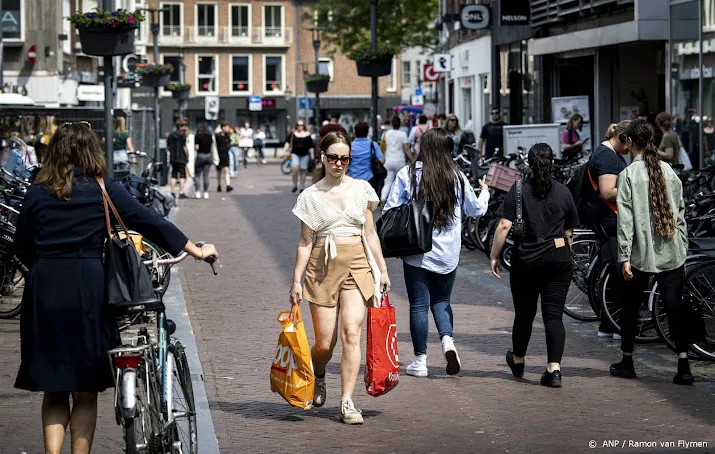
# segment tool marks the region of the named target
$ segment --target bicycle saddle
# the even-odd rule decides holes
[[[142,312],[157,312],[164,311],[165,307],[162,301],[157,298],[149,298],[141,300],[129,301],[113,305],[113,311],[118,315],[127,315]]]

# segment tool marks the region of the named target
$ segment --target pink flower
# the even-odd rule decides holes
[[[134,22],[134,18],[133,16],[129,16],[128,18],[128,22],[129,24],[133,24]]]

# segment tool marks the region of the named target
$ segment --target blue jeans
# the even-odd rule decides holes
[[[229,164],[230,174],[231,176],[235,176],[237,170],[238,164],[238,155],[239,151],[238,147],[234,146],[232,146],[229,150]]]
[[[426,354],[428,331],[429,326],[428,313],[431,309],[440,338],[446,335],[452,336],[453,324],[453,315],[450,303],[451,294],[456,274],[456,269],[448,274],[438,274],[422,268],[414,267],[403,262],[404,274],[410,307],[410,332],[415,356]]]

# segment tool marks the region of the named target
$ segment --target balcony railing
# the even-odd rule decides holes
[[[289,27],[246,27],[238,26],[224,27],[202,26],[185,26],[183,30],[183,37],[172,34],[171,36],[164,35],[160,36],[160,45],[176,45],[181,44],[199,46],[214,46],[233,45],[279,47],[292,45],[293,39],[293,30]]]
[[[560,23],[596,14],[598,8],[603,8],[609,11],[616,8],[634,4],[634,0],[530,0],[531,16],[531,27],[538,27],[555,23]]]

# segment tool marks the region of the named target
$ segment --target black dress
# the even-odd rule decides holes
[[[104,304],[104,271],[101,257],[106,231],[101,191],[96,180],[83,177],[81,171],[76,171],[70,201],[58,200],[43,187],[33,184],[28,190],[19,220],[15,242],[16,254],[29,268],[22,303],[21,326],[21,364],[15,384],[17,388],[33,391],[58,392],[97,392],[115,386],[107,352],[117,345],[116,323],[105,315]],[[108,193],[128,228],[139,232],[174,255],[180,253],[187,241],[186,236],[167,220],[151,212],[134,199],[121,184],[109,178],[104,178]]]

